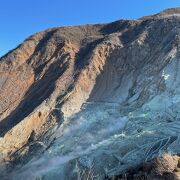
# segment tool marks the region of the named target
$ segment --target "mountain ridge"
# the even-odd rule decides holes
[[[180,12],[180,7],[176,7],[174,8],[170,8],[162,10],[161,12],[154,15],[148,16],[148,15],[141,18],[134,19],[134,21],[136,20],[140,20],[144,17],[146,18],[147,17],[158,17],[156,16],[163,14],[161,15],[168,14],[179,14]],[[108,22],[104,23],[98,23],[92,24],[94,23],[90,24],[86,24],[74,25],[62,26],[54,27],[39,31],[39,32],[34,34],[34,35],[45,31],[47,31],[59,28],[70,27],[76,27],[90,25],[103,25],[108,24],[111,22]],[[8,54],[19,47],[21,45],[18,45],[18,46],[14,48],[5,54],[0,57],[1,59]],[[125,19],[116,20],[111,23],[114,23],[120,21],[126,20],[133,21],[133,19],[127,19],[123,18]],[[28,38],[23,41],[23,42],[27,40],[33,36],[33,35],[30,35]]]
[[[41,170],[39,165],[32,176],[28,168],[36,168],[28,161],[33,158],[37,158],[37,164],[47,158],[51,163],[55,157],[71,157],[63,164],[56,164],[53,169],[45,166],[46,171],[42,173],[48,180],[48,174],[54,172],[54,178],[63,174],[64,179],[76,177],[76,165],[88,168],[88,163],[85,163],[87,153],[90,160],[95,161],[95,169],[102,179],[106,173],[124,172],[130,167],[141,163],[146,160],[150,160],[155,157],[161,152],[169,152],[178,153],[179,140],[178,136],[179,128],[179,115],[178,108],[180,103],[179,98],[179,55],[180,33],[180,16],[170,16],[174,12],[179,14],[180,10],[176,9],[169,9],[158,14],[134,20],[121,20],[105,24],[87,25],[52,28],[35,34],[26,39],[23,43],[0,59],[0,155],[2,174],[6,173],[10,167],[18,170],[12,172],[16,179],[22,179],[30,174],[29,179],[40,176]],[[107,159],[107,163],[99,164],[97,159]],[[56,167],[61,168],[62,172],[55,172]],[[52,160],[50,151],[55,153]],[[119,167],[118,163],[121,163],[121,158],[124,164]],[[21,168],[16,168],[17,163]],[[93,153],[93,149],[98,151]],[[42,152],[44,156],[40,157]]]

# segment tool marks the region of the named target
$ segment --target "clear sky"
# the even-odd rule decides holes
[[[6,53],[10,50],[14,48],[26,38],[30,35],[50,27],[55,27],[57,26],[68,25],[89,24],[103,22],[109,22],[123,18],[127,19],[131,19],[155,13],[167,8],[180,6],[180,0],[0,0],[0,57]]]

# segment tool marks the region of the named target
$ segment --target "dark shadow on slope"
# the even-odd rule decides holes
[[[43,36],[45,37],[41,39],[35,49],[33,54],[31,55],[27,61],[27,63],[29,63],[30,65],[32,58],[33,60],[33,57],[41,51],[42,52],[46,46],[47,42],[50,41],[50,40],[56,32],[58,30],[52,30],[54,31],[47,32],[45,36]],[[52,57],[51,58],[52,60]]]
[[[1,137],[5,135],[8,131],[16,125],[22,120],[26,117],[39,105],[47,98],[50,96],[53,91],[55,87],[55,82],[66,70],[68,66],[68,63],[64,64],[62,68],[59,67],[58,62],[56,62],[51,65],[42,79],[34,84],[29,88],[29,90],[24,97],[23,101],[19,104],[19,105],[7,118],[3,119],[0,123],[0,135]],[[63,57],[61,58],[65,58],[67,57]]]
[[[120,20],[113,22],[106,25],[101,29],[101,32],[104,34],[110,34],[123,31],[135,25],[136,23],[136,21],[132,20]]]
[[[76,55],[75,57],[74,72],[75,72],[74,77],[74,81],[77,81],[82,69],[85,68],[86,64],[87,66],[89,62],[89,57],[90,55],[97,45],[99,43],[103,41],[103,39],[98,39],[94,41],[88,44],[87,43],[85,47],[84,45]],[[61,101],[62,97],[66,95],[71,91],[73,90],[75,83],[75,82],[71,84],[67,89],[65,94],[64,95],[60,95],[57,99],[57,101],[56,108],[61,109],[62,106],[64,102],[65,101]]]
[[[94,49],[95,49],[97,45],[101,43],[104,39],[105,38],[99,38],[101,39],[97,39],[92,42],[85,44],[76,55],[75,60],[76,58],[75,64],[75,68],[78,72],[79,71],[87,65],[89,64],[89,57],[92,53]]]

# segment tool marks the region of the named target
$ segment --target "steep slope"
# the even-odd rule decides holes
[[[179,95],[180,78],[179,69],[180,21],[180,8],[163,11],[162,13],[135,20],[122,20],[107,24],[87,25],[72,27],[62,27],[49,29],[31,36],[19,46],[0,59],[0,144],[1,174],[12,171],[9,176],[18,179],[40,177],[47,179],[78,179],[78,173],[93,166],[94,173],[102,179],[107,175],[111,176],[125,172],[130,168],[149,160],[164,152],[179,153],[179,134],[180,130],[179,113],[180,100]],[[34,159],[28,162],[33,156]]]

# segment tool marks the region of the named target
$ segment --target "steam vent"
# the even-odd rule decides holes
[[[16,48],[0,58],[0,179],[5,180],[81,180],[130,179],[146,178],[150,180],[155,179],[180,179],[180,162],[178,154],[180,154],[180,31],[180,8],[166,10],[158,14],[134,20],[121,20],[106,24],[87,25],[51,28],[31,36]]]

